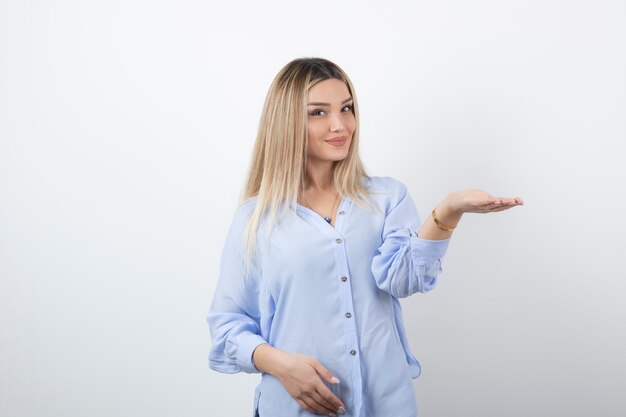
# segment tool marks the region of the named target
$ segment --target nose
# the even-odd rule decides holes
[[[332,115],[330,121],[330,131],[334,132],[338,132],[343,131],[345,127],[341,118],[341,116],[336,115]]]

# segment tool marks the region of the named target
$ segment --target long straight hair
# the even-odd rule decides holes
[[[369,195],[364,181],[367,174],[359,155],[359,118],[357,97],[352,83],[347,75],[339,66],[328,60],[321,58],[299,58],[290,62],[281,69],[271,84],[263,108],[241,205],[257,197],[257,202],[248,220],[245,235],[245,260],[248,267],[257,247],[257,236],[261,221],[268,214],[271,228],[285,211],[296,211],[298,195],[304,188],[307,180],[306,171],[308,131],[307,126],[307,103],[309,90],[319,82],[329,79],[337,79],[345,83],[353,99],[353,110],[356,124],[346,159],[334,162],[333,177],[334,185],[340,196],[347,196],[359,206],[368,209],[377,209]]]

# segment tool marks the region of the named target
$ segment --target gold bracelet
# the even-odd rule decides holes
[[[432,211],[432,216],[435,223],[441,230],[448,232],[452,232],[455,228],[451,228],[443,225],[438,219],[435,213],[435,209],[436,209],[435,207]]]

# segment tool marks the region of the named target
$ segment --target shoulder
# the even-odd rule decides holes
[[[407,188],[405,184],[401,181],[395,178],[387,176],[367,176],[366,179],[368,187],[371,193],[382,193],[387,195],[391,197],[399,196],[401,199],[407,192]]]
[[[233,236],[242,235],[248,221],[257,203],[257,199],[255,196],[254,198],[244,201],[238,204],[232,216],[229,231],[229,235]]]
[[[251,198],[240,203],[237,207],[235,211],[234,218],[247,218],[257,205],[258,197],[255,196]]]
[[[387,176],[369,176],[367,181],[369,194],[383,211],[387,213],[406,199],[408,192],[406,185],[401,181],[395,178]]]

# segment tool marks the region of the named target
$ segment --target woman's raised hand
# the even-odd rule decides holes
[[[452,192],[446,197],[446,201],[451,209],[458,213],[486,213],[506,210],[516,206],[524,204],[522,198],[518,197],[513,198],[501,197],[495,197],[484,191],[475,189],[464,190]]]
[[[298,353],[284,352],[282,364],[282,371],[276,375],[279,379],[287,391],[298,403],[302,408],[308,411],[331,416],[336,416],[336,413],[345,414],[345,407],[341,400],[334,395],[324,383],[321,378],[323,378],[331,384],[338,384],[339,380],[333,376],[331,372],[320,363],[316,358]]]
[[[459,222],[464,213],[488,213],[506,210],[516,206],[525,204],[520,197],[511,198],[505,197],[496,197],[484,191],[475,189],[467,189],[465,190],[450,192],[446,197],[435,209],[435,214],[427,217],[420,228],[418,234],[421,238],[436,240],[445,239],[449,238]],[[437,216],[440,225],[435,224],[434,216]]]

